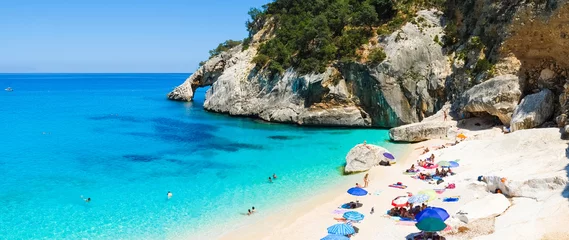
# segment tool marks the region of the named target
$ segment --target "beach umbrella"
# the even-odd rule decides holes
[[[447,226],[443,221],[437,218],[424,218],[416,224],[415,225],[418,229],[427,232],[435,232],[444,230]]]
[[[449,167],[451,165],[449,161],[440,161],[436,164],[439,166],[444,167]]]
[[[450,166],[448,167],[452,168],[459,167],[460,166],[458,162],[454,161],[450,161],[449,164],[450,162]]]
[[[383,156],[387,158],[387,159],[394,160],[395,158],[392,154],[388,152],[384,152],[383,155]]]
[[[330,234],[320,240],[349,240],[351,239],[347,237],[342,235],[332,234]]]
[[[447,220],[450,217],[448,213],[445,209],[436,207],[427,207],[426,209],[418,213],[415,217],[418,222],[419,222],[424,219],[429,218],[437,218],[443,221]]]
[[[408,200],[408,203],[415,204],[419,204],[424,203],[430,200],[430,196],[422,194],[412,195]]]
[[[392,206],[399,207],[407,206],[408,204],[409,197],[403,196],[399,196],[392,200]]]
[[[347,193],[348,193],[354,196],[364,196],[368,194],[368,193],[365,189],[357,187],[353,187],[353,188],[348,189]]]
[[[355,229],[351,225],[347,224],[336,224],[327,228],[329,234],[344,235],[344,236],[347,235],[353,234],[355,233]]]
[[[431,189],[426,189],[428,190],[423,190],[419,192],[418,191],[418,195],[425,195],[429,196],[429,200],[427,201],[432,201],[436,199],[437,198],[437,194],[436,191],[435,191]]]
[[[362,214],[356,211],[351,211],[344,213],[343,216],[346,220],[356,221],[360,221],[364,219],[365,216]]]

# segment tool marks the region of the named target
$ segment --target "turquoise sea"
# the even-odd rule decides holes
[[[243,214],[254,205],[262,215],[281,210],[296,200],[317,194],[325,186],[332,186],[343,181],[339,170],[349,149],[364,140],[396,150],[403,147],[386,143],[387,134],[386,130],[301,128],[295,126],[265,123],[251,119],[234,118],[204,111],[202,107],[206,89],[199,89],[194,103],[170,102],[164,97],[173,87],[183,82],[189,74],[0,74],[0,88],[12,87],[14,92],[0,91],[0,239],[179,239],[206,231],[226,231],[236,224],[242,224],[248,220]],[[271,184],[267,180],[274,172],[280,177]],[[83,202],[81,195],[92,199],[90,203]],[[167,200],[167,191],[173,192],[173,199]]]

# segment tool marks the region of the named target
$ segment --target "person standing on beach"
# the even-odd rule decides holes
[[[173,195],[170,191],[168,191],[167,196],[168,199],[171,199]]]
[[[369,183],[369,173],[365,173],[367,174],[365,175],[363,181],[364,179],[364,188],[367,188]]]
[[[443,111],[444,117],[444,121],[447,121],[447,114],[446,110]]]

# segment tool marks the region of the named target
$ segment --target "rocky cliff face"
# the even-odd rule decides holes
[[[205,109],[237,116],[251,116],[274,122],[296,123],[302,125],[350,126],[367,127],[391,127],[416,122],[436,112],[444,103],[444,80],[450,73],[450,66],[441,46],[434,40],[442,37],[442,13],[437,11],[419,11],[417,18],[418,24],[409,23],[391,35],[378,39],[380,47],[385,49],[387,59],[378,65],[373,66],[360,63],[347,63],[330,66],[325,73],[303,75],[299,74],[293,69],[289,69],[280,76],[270,79],[268,73],[257,70],[251,62],[259,42],[254,41],[249,49],[243,51],[238,47],[211,59],[182,84],[167,96],[174,100],[191,101],[194,91],[199,87],[213,85],[206,94]]]
[[[288,69],[282,74],[274,76],[258,69],[251,62],[260,43],[270,37],[270,26],[255,35],[249,48],[244,50],[239,46],[210,59],[182,84],[167,96],[174,100],[191,101],[196,88],[212,85],[207,93],[204,108],[208,110],[232,115],[257,117],[267,121],[312,125],[372,127],[391,127],[418,122],[435,113],[447,102],[453,103],[452,111],[467,118],[469,114],[493,115],[505,125],[509,125],[515,108],[525,96],[546,89],[551,90],[554,99],[553,114],[544,120],[540,118],[538,122],[555,120],[559,126],[566,126],[569,112],[569,83],[567,79],[569,67],[569,31],[565,26],[569,19],[569,5],[564,1],[535,1],[513,0],[503,1],[481,0],[448,0],[445,13],[434,10],[419,11],[414,19],[390,35],[375,37],[376,45],[369,44],[363,49],[383,48],[387,56],[383,62],[374,65],[358,62],[332,64],[321,74],[299,74],[293,69]]]

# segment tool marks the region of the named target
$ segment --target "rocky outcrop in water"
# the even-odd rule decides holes
[[[388,163],[390,160],[384,157],[383,153],[387,152],[387,150],[381,147],[375,145],[367,144],[358,144],[353,148],[349,151],[346,157],[346,164],[344,172],[347,173],[366,171],[370,169],[375,166],[378,166],[382,161]]]
[[[553,101],[554,101],[553,93],[549,89],[544,89],[538,93],[532,94],[527,96],[523,98],[521,102],[516,108],[513,115],[511,122],[511,127],[512,131],[524,129],[528,129],[533,128],[539,126],[549,119],[550,119],[553,113],[554,109]]]

